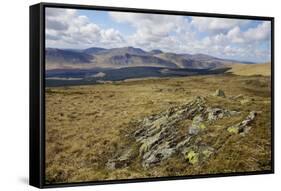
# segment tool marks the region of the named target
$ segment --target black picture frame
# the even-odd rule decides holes
[[[203,13],[179,11],[145,9],[143,9],[116,7],[110,7],[86,5],[60,4],[54,3],[40,3],[35,5],[30,6],[30,86],[30,119],[29,160],[29,184],[39,188],[51,188],[58,187],[79,186],[105,184],[124,183],[146,182],[149,181],[161,181],[187,179],[217,177],[237,176],[248,175],[269,174],[274,173],[274,18],[272,17],[226,14],[208,13]],[[46,7],[84,9],[97,10],[126,12],[149,13],[171,15],[180,15],[206,17],[227,18],[247,19],[271,21],[271,114],[271,160],[272,170],[237,173],[223,173],[215,174],[195,175],[168,177],[146,178],[133,179],[111,180],[68,183],[52,184],[46,184],[45,181],[45,101],[45,36],[45,9]]]

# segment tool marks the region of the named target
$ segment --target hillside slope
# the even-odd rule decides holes
[[[233,64],[229,67],[233,68],[228,72],[238,75],[245,76],[257,75],[270,76],[271,74],[271,64],[269,63],[266,63],[262,64]]]

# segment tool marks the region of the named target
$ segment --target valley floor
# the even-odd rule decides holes
[[[230,75],[202,76],[184,77],[161,79],[154,79],[120,82],[109,84],[100,84],[88,86],[75,86],[50,88],[46,88],[46,183],[76,182],[102,180],[142,178],[152,177],[203,174],[271,170],[271,100],[270,77],[258,76],[238,76]],[[196,100],[198,96],[204,100],[203,111],[205,107],[212,108],[219,108],[240,113],[236,116],[222,116],[221,120],[204,121],[203,130],[196,134],[191,136],[190,130],[191,126],[195,124],[196,116],[186,117],[182,114],[176,115],[189,106],[190,100]],[[142,141],[134,135],[140,129],[153,128],[157,120],[167,114],[166,110],[172,110],[173,122],[167,117],[167,123],[171,124],[176,133],[172,133],[176,142],[171,141],[169,134],[161,139],[154,134],[143,134]],[[174,149],[169,155],[161,156],[159,160],[149,164],[144,155],[154,157],[150,154],[158,152],[152,148],[165,148],[165,140],[178,146],[180,141],[188,138],[191,137],[189,145],[178,150]],[[244,132],[235,132],[228,128],[240,123],[253,111],[257,114],[248,126],[252,128]],[[225,97],[218,97],[213,95],[218,88],[225,93]],[[167,127],[167,124],[161,124],[158,128],[168,128],[164,130],[171,130],[171,126]],[[150,144],[153,137],[156,141]],[[203,151],[204,156],[199,152]],[[207,149],[208,153],[203,149]]]

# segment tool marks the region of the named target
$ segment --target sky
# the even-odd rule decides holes
[[[88,10],[76,9],[46,8],[46,46],[54,48],[75,49],[82,49],[92,47],[113,48],[131,46],[148,51],[155,49],[159,49],[166,52],[197,54],[207,54],[221,58],[231,59],[261,63],[270,61],[271,57],[271,25],[270,21],[219,18],[170,15],[139,13]]]

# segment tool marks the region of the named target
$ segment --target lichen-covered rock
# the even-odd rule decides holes
[[[235,111],[230,111],[226,109],[216,108],[214,108],[208,107],[206,111],[208,121],[213,121],[224,118],[224,117],[228,117],[233,116],[239,114],[239,112]]]
[[[176,149],[179,150],[180,150],[184,147],[186,147],[190,145],[191,136],[187,136],[189,137],[183,139],[183,140],[178,143],[177,142]]]
[[[192,123],[192,124],[189,128],[189,134],[192,135],[197,135],[198,133],[206,128],[206,126],[203,122],[204,119],[203,119],[202,115],[198,115],[194,117]]]
[[[143,167],[148,167],[154,164],[161,162],[161,161],[166,159],[170,157],[170,156],[176,152],[176,148],[169,145],[169,142],[161,144],[159,146],[154,149],[152,149],[145,153],[142,158],[143,158],[143,164],[142,162]]]
[[[235,126],[230,126],[232,127],[228,127],[227,130],[230,134],[231,133],[238,134],[239,132],[239,128]]]
[[[214,149],[210,147],[207,147],[203,149],[202,152],[204,158],[207,159],[208,158],[213,154],[214,150]]]
[[[255,116],[256,118],[257,112],[253,111],[251,111],[245,119],[239,123],[236,124],[227,128],[227,131],[231,133],[237,134],[246,133],[250,130],[251,127],[247,126],[254,120]]]
[[[142,155],[148,151],[155,143],[156,145],[156,142],[160,140],[162,133],[162,131],[161,131],[157,133],[152,135],[153,136],[148,137],[144,139],[140,139],[142,140],[138,141],[142,143],[139,150],[139,154]]]
[[[200,162],[203,162],[209,158],[214,152],[214,148],[207,146],[193,145],[195,146],[188,147],[184,149],[183,149],[182,153],[186,161],[193,165]]]
[[[199,161],[199,154],[192,150],[190,151],[185,154],[185,158],[189,163],[194,164],[198,163]]]
[[[205,104],[206,103],[205,98],[199,96],[194,99],[190,101],[186,104],[179,107],[173,107],[161,113],[147,117],[139,123],[139,129],[133,134],[138,144],[140,142],[139,154],[142,158],[144,167],[148,167],[151,165],[156,164],[169,157],[182,147],[183,145],[187,144],[191,137],[187,137],[183,139],[179,139],[177,136],[177,130],[174,125],[179,121],[187,119],[193,120],[193,124],[194,128],[201,130],[206,128],[206,125],[202,123],[203,118],[197,115],[201,113],[206,109]]]

